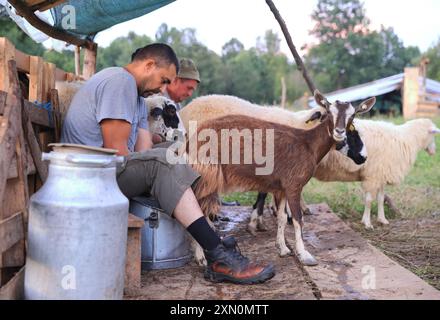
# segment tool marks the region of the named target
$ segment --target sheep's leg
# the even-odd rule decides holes
[[[258,196],[256,203],[253,206],[253,210],[251,216],[250,221],[248,225],[248,230],[252,235],[256,236],[257,231],[267,231],[267,227],[264,225],[263,221],[263,217],[265,200],[267,196],[267,193],[259,193]]]
[[[374,229],[371,223],[371,204],[373,200],[372,194],[370,192],[366,192],[365,195],[364,202],[365,200],[365,206],[362,221],[366,229]]]
[[[377,196],[378,206],[378,222],[383,223],[381,224],[388,225],[389,223],[390,222],[386,219],[384,209],[384,198],[385,200],[384,188],[382,187],[379,191]]]
[[[287,223],[287,217],[285,213],[286,200],[283,196],[279,203],[277,215],[277,246],[279,250],[280,257],[284,257],[291,254],[291,250],[287,247],[285,239],[285,227]]]
[[[298,196],[296,200],[295,197],[288,195],[288,203],[293,214],[293,222],[295,231],[296,249],[297,254],[299,259],[303,265],[310,266],[316,266],[318,263],[316,259],[306,250],[303,240],[303,232],[302,230],[303,226],[303,222],[301,209],[300,202],[300,196]]]

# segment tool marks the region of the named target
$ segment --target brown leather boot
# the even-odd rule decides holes
[[[209,251],[205,251],[205,256],[208,262],[208,265],[205,271],[205,279],[212,282],[230,282],[238,284],[253,284],[262,283],[270,279],[276,274],[272,263],[265,267],[250,263],[248,258],[244,257],[241,253],[234,238],[232,237],[223,238],[221,245],[220,243],[215,249]]]

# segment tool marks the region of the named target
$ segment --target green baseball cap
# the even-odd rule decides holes
[[[180,69],[178,74],[177,77],[185,79],[188,79],[195,80],[200,83],[200,76],[196,66],[194,62],[190,59],[186,58],[182,58],[181,60],[180,58]]]

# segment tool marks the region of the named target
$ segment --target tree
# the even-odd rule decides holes
[[[318,5],[312,16],[316,23],[311,33],[318,37],[320,44],[311,48],[307,56],[307,65],[311,70],[318,85],[325,92],[345,88],[403,72],[404,67],[410,65],[412,60],[420,54],[419,50],[415,47],[405,48],[402,42],[394,32],[393,28],[383,28],[379,31],[370,31],[369,22],[362,4],[359,0],[319,0]]]
[[[427,50],[427,52],[423,55],[430,59],[430,64],[428,65],[427,72],[427,76],[432,79],[439,81],[440,81],[440,38],[439,38],[437,43]]]
[[[244,46],[238,39],[234,38],[233,38],[223,45],[222,50],[222,59],[227,60],[234,57],[244,50]]]
[[[315,25],[311,33],[317,37],[323,43],[331,43],[337,39],[348,39],[349,34],[366,32],[370,22],[365,13],[365,10],[362,3],[358,0],[319,0],[316,10],[312,14],[312,18],[315,22]]]

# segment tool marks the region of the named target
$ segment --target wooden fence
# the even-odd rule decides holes
[[[46,150],[48,143],[58,141],[60,130],[60,114],[58,108],[58,96],[55,87],[55,81],[71,81],[77,79],[75,75],[56,68],[54,64],[46,62],[40,57],[27,55],[17,50],[7,38],[0,38],[0,299],[19,299],[23,297],[24,274],[24,268],[26,253],[26,237],[29,200],[30,195],[37,191],[47,177],[47,164],[41,161],[41,152]]]

